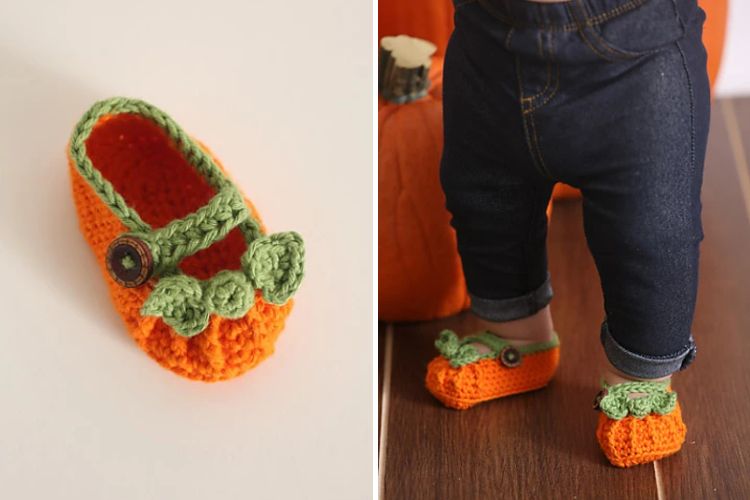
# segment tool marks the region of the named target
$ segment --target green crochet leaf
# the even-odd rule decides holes
[[[198,334],[207,327],[210,314],[216,314],[228,318],[239,318],[245,315],[253,305],[255,292],[245,275],[240,271],[225,270],[218,273],[208,280],[202,281],[183,274],[177,274],[165,277],[158,282],[141,309],[141,314],[148,316],[159,316],[179,334],[188,337]]]
[[[299,286],[304,274],[304,246],[301,236],[295,232],[281,232],[259,238],[251,242],[247,251],[242,258],[242,266],[255,288],[262,290],[264,301],[275,304],[284,304],[296,291]]]
[[[181,274],[172,276],[162,277],[141,308],[141,314],[160,317],[179,334],[187,337],[191,337],[201,332],[207,327],[209,320],[209,312],[203,300],[203,291],[198,280]]]
[[[435,341],[435,345],[439,352],[447,359],[448,359],[453,367],[459,367],[477,361],[482,357],[476,348],[471,343],[463,343],[453,331],[445,330],[440,333],[439,338]]]
[[[253,306],[255,298],[254,290],[245,275],[240,272],[234,271],[221,271],[209,280],[205,287],[204,291],[205,301],[208,309],[224,317],[231,318],[239,318],[245,315],[249,309]]]
[[[657,382],[635,381],[617,384],[610,386],[604,384],[605,394],[599,402],[599,407],[610,419],[619,420],[629,415],[638,418],[642,418],[652,413],[663,415],[667,414],[674,410],[677,402],[677,394],[673,391],[666,390],[670,382]],[[634,393],[642,393],[646,396],[629,397]]]

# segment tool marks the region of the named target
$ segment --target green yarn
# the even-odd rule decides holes
[[[660,382],[634,381],[611,385],[601,382],[605,392],[599,403],[599,408],[611,419],[619,420],[629,415],[638,418],[642,418],[652,413],[663,415],[667,414],[674,410],[677,402],[677,394],[673,391],[667,391],[669,381]],[[629,395],[635,393],[644,393],[645,396],[631,398]]]
[[[255,295],[254,290],[245,275],[239,272],[225,270],[218,273],[207,282],[204,291],[205,301],[208,309],[224,317],[231,318],[238,318],[244,316],[253,304],[255,299]]]
[[[249,212],[242,196],[233,186],[226,186],[205,205],[182,219],[175,220],[163,227],[149,232],[138,232],[129,234],[145,241],[149,245],[154,261],[155,272],[159,274],[164,270],[173,269],[184,258],[208,247],[227,236],[230,231],[249,218]]]
[[[143,221],[135,209],[126,204],[124,199],[94,166],[87,154],[86,142],[97,122],[105,116],[123,114],[135,114],[150,120],[164,131],[184,157],[218,192],[225,187],[234,185],[226,177],[210,155],[203,150],[174,120],[161,110],[152,105],[140,100],[121,97],[114,97],[94,104],[81,118],[73,131],[70,144],[70,153],[80,174],[92,187],[98,195],[130,230],[147,232],[152,228]],[[259,225],[253,220],[244,225],[244,230],[250,232],[253,238],[260,235]]]
[[[254,305],[255,289],[261,290],[265,301],[275,304],[283,304],[296,292],[304,274],[304,248],[302,238],[296,232],[284,232],[263,236],[259,223],[252,217],[241,193],[225,175],[208,153],[165,113],[144,101],[120,97],[116,97],[95,103],[82,117],[74,129],[70,143],[70,154],[78,171],[102,200],[130,231],[131,235],[145,242],[152,254],[155,276],[160,278],[141,309],[143,315],[159,316],[179,334],[190,337],[204,330],[212,313],[229,318],[240,318]],[[189,164],[215,189],[217,194],[205,205],[181,219],[174,220],[162,228],[154,229],[146,223],[94,166],[87,153],[86,141],[101,118],[119,114],[135,114],[150,120],[164,131]],[[241,260],[243,269],[236,271],[221,271],[208,280],[200,280],[184,275],[177,267],[181,260],[222,240],[236,227],[242,232],[248,247]],[[132,260],[121,264],[127,269],[135,265]]]
[[[301,236],[295,232],[283,232],[260,238],[252,242],[242,258],[242,265],[255,288],[262,290],[264,300],[274,304],[283,304],[294,294],[302,279],[304,272],[303,268],[304,260],[304,248]]]
[[[130,255],[126,255],[122,260],[121,263],[124,269],[125,269],[129,270],[134,268],[136,264],[132,257]]]
[[[200,281],[182,274],[167,276],[160,279],[142,307],[141,313],[145,315],[161,316],[166,323],[182,336],[191,337],[203,331],[209,323],[209,311],[205,303],[203,289]]]
[[[276,304],[283,304],[293,295],[300,283],[304,273],[304,250],[301,238],[295,231],[263,236],[254,241],[242,257],[242,269],[238,271],[230,270],[221,271],[208,280],[201,280],[179,273],[160,279],[143,306],[140,313],[147,316],[160,316],[180,335],[191,336],[196,333],[195,329],[199,327],[198,320],[203,321],[200,331],[208,325],[208,314],[214,313],[227,318],[240,318],[254,305],[255,289],[261,290],[265,301]]]
[[[442,356],[449,360],[451,365],[456,368],[484,359],[490,359],[498,357],[502,349],[513,344],[489,332],[482,332],[476,335],[468,336],[460,339],[456,333],[450,330],[443,330],[435,342],[436,347]],[[522,354],[530,354],[550,349],[559,346],[559,339],[556,332],[552,332],[553,337],[550,341],[539,342],[517,347],[518,351]],[[490,348],[489,352],[480,353],[473,343],[480,343]]]
[[[133,233],[148,233],[152,230],[151,226],[143,221],[135,209],[129,206],[112,185],[93,164],[87,153],[86,142],[98,121],[105,116],[124,114],[134,114],[150,120],[165,132],[189,164],[195,168],[218,193],[204,207],[182,219],[173,221],[157,231],[165,240],[187,231],[189,232],[171,247],[164,240],[156,242],[167,246],[167,256],[162,268],[168,268],[170,261],[180,259],[223,238],[234,227],[238,224],[248,244],[261,235],[260,224],[247,213],[244,201],[234,185],[224,174],[209,154],[170,117],[155,106],[140,100],[121,97],[114,97],[94,104],[82,117],[74,128],[70,143],[70,154],[78,171],[102,200]],[[239,212],[247,214],[244,218]],[[214,223],[221,228],[214,228]]]

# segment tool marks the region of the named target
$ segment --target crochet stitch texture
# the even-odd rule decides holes
[[[597,405],[601,411],[597,425],[596,438],[607,459],[614,465],[620,467],[628,467],[661,459],[679,451],[685,440],[687,429],[682,419],[680,406],[677,400],[677,394],[669,389],[668,383],[639,381],[619,384],[611,386],[604,385],[604,395]],[[628,397],[633,393],[638,393],[646,397]]]
[[[533,344],[517,349],[521,356],[520,361],[516,366],[508,366],[502,362],[503,349],[509,345],[507,342],[489,333],[465,337],[459,340],[454,332],[447,330],[441,333],[436,345],[441,354],[433,359],[428,365],[425,383],[428,390],[447,407],[464,410],[486,401],[538,389],[547,385],[556,371],[559,361],[559,341],[556,334],[552,341]],[[484,356],[477,354],[471,343],[480,342],[488,346],[492,352]]]
[[[295,232],[278,233],[267,236],[255,209],[228,178],[223,168],[206,147],[189,137],[170,117],[150,104],[135,99],[115,98],[96,103],[82,118],[74,130],[68,152],[74,198],[82,231],[100,264],[114,304],[139,346],[166,368],[188,378],[206,381],[224,380],[245,372],[273,352],[273,345],[292,306],[291,298],[304,275],[304,248],[300,236]],[[138,288],[126,288],[113,279],[107,268],[107,250],[111,242],[122,235],[134,236],[145,242],[153,255],[154,277]],[[123,268],[133,265],[132,259],[122,259]]]

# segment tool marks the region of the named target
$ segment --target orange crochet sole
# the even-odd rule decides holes
[[[620,420],[614,420],[601,413],[599,419],[596,434],[597,439],[601,448],[608,459],[614,465],[620,467],[628,467],[654,461],[676,453],[685,441],[686,427],[682,420],[680,407],[678,402],[676,408],[667,415],[652,414],[642,418],[628,416]]]
[[[99,263],[114,305],[124,321],[129,332],[140,348],[164,367],[184,377],[209,382],[229,379],[247,371],[272,353],[274,344],[292,307],[292,300],[281,306],[265,303],[260,292],[256,293],[255,304],[244,317],[233,319],[212,316],[208,327],[201,334],[189,338],[178,335],[158,317],[142,317],[139,311],[153,288],[153,282],[137,288],[125,288],[114,281],[107,270],[105,259],[108,245],[127,229],[81,176],[69,157],[73,194],[81,228]],[[93,163],[130,205],[138,211],[144,221],[155,227],[162,227],[174,219],[183,217],[207,203],[217,193],[183,157],[160,128],[147,119],[136,115],[122,114],[101,119],[86,142],[88,153]],[[223,269],[240,269],[240,258],[247,247],[239,229],[235,228],[221,241],[184,259],[179,267],[185,274],[205,280]],[[259,221],[257,210],[246,200],[251,213]]]
[[[509,368],[500,363],[497,359],[485,359],[457,368],[452,367],[446,357],[440,356],[433,359],[428,366],[426,380],[426,388],[447,407],[462,410],[468,409],[482,402],[538,389],[547,385],[556,371],[559,361],[559,346],[544,351],[524,355],[520,366]]]

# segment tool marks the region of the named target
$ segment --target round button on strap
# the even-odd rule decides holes
[[[509,368],[513,368],[519,366],[522,360],[522,356],[519,350],[512,346],[505,346],[500,352],[499,356],[501,363],[505,366]]]
[[[133,236],[121,236],[113,241],[108,247],[106,259],[107,269],[114,280],[124,287],[131,288],[142,286],[153,274],[154,265],[152,253],[146,242]]]

